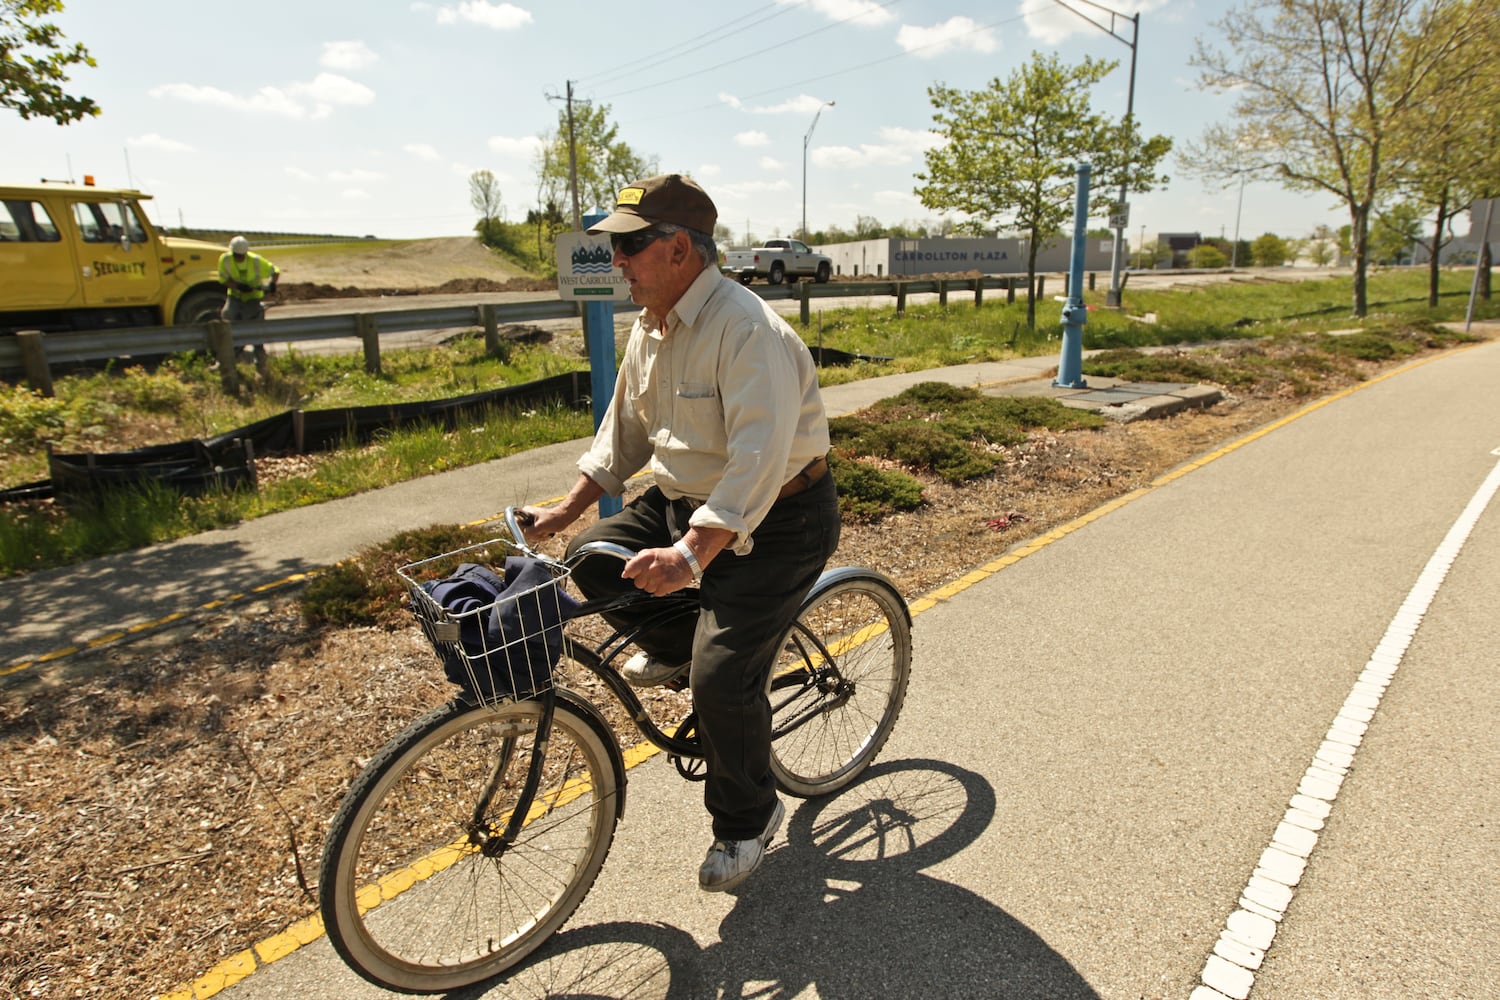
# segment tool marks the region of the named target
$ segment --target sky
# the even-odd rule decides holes
[[[927,89],[935,83],[973,91],[1009,77],[1037,51],[1120,61],[1093,93],[1093,109],[1119,118],[1126,112],[1134,12],[1139,14],[1134,108],[1145,131],[1170,136],[1179,148],[1229,116],[1234,97],[1202,89],[1189,60],[1198,38],[1224,48],[1217,22],[1228,0],[773,0],[735,3],[569,0],[307,0],[203,5],[129,4],[114,0],[70,0],[52,19],[70,42],[85,44],[98,66],[73,68],[67,92],[94,98],[102,114],[67,126],[0,113],[0,178],[12,182],[94,178],[100,186],[136,187],[155,196],[147,212],[162,225],[409,238],[467,235],[474,229],[468,177],[485,168],[499,179],[505,218],[520,220],[535,201],[535,156],[542,135],[555,129],[570,82],[576,99],[607,106],[623,140],[666,172],[687,173],[704,185],[735,237],[789,235],[800,227],[852,229],[861,214],[886,223],[940,221],[914,194],[925,151],[936,141]],[[1348,218],[1329,196],[1287,192],[1272,183],[1208,183],[1184,173],[1173,154],[1163,165],[1170,184],[1130,198],[1129,241],[1172,231],[1251,239],[1267,231],[1293,239]]]

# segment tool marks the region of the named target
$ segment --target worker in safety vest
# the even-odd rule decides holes
[[[218,266],[218,276],[226,291],[226,300],[221,317],[229,322],[264,319],[263,297],[276,292],[280,269],[263,257],[249,251],[249,244],[244,236],[236,236],[230,241],[228,251],[220,255]]]

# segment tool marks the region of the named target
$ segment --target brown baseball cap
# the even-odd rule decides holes
[[[664,174],[638,181],[621,189],[613,212],[600,222],[588,228],[587,233],[627,233],[646,229],[658,223],[670,223],[711,235],[717,220],[717,211],[712,201],[699,185],[690,178],[677,174]]]

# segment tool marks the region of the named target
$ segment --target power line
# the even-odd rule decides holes
[[[867,10],[830,23],[791,38],[705,68],[693,71],[655,83],[647,84],[611,95],[607,99],[613,99],[647,90],[665,86],[708,73],[714,72],[766,53],[789,44],[797,42],[840,26],[867,14]],[[887,0],[877,5],[877,10],[893,6],[901,0]]]
[[[681,50],[690,50],[705,46],[711,41],[717,41],[730,32],[731,28],[743,21],[757,17],[765,11],[774,9],[774,13],[758,19],[755,24],[763,23],[795,9],[791,4],[771,3],[679,43],[663,49],[655,49],[641,57],[581,79],[577,82],[598,86],[613,82],[629,70],[643,63],[656,64]],[[701,40],[703,45],[694,45]]]
[[[749,100],[860,71],[889,62],[915,55],[927,49],[945,44],[946,40],[940,39],[924,45],[830,72],[785,83],[780,83],[773,87],[746,95],[741,100]],[[633,120],[649,122],[661,118],[721,108],[722,102],[716,101],[700,106],[663,113]],[[986,30],[1023,20],[1025,15],[1015,15],[977,26],[976,30]]]

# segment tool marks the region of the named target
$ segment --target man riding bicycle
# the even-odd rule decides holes
[[[756,871],[785,814],[770,770],[771,710],[764,691],[780,639],[839,542],[838,502],[827,463],[828,429],[813,359],[798,335],[754,293],[720,273],[713,236],[717,210],[701,186],[673,173],[644,179],[621,189],[614,212],[588,231],[610,234],[614,260],[642,311],[633,325],[612,399],[569,495],[551,508],[526,508],[528,538],[543,538],[564,529],[602,496],[623,494],[627,478],[649,464],[656,483],[618,514],[599,521],[570,541],[569,556],[587,541],[611,541],[639,552],[621,570],[613,559],[584,559],[572,577],[591,600],[637,588],[659,596],[697,584],[700,614],[677,631],[654,630],[620,672],[635,686],[662,684],[687,671],[706,759],[705,801],[715,837],[698,875],[704,891],[731,890]],[[604,614],[618,628],[631,624],[622,613]]]

